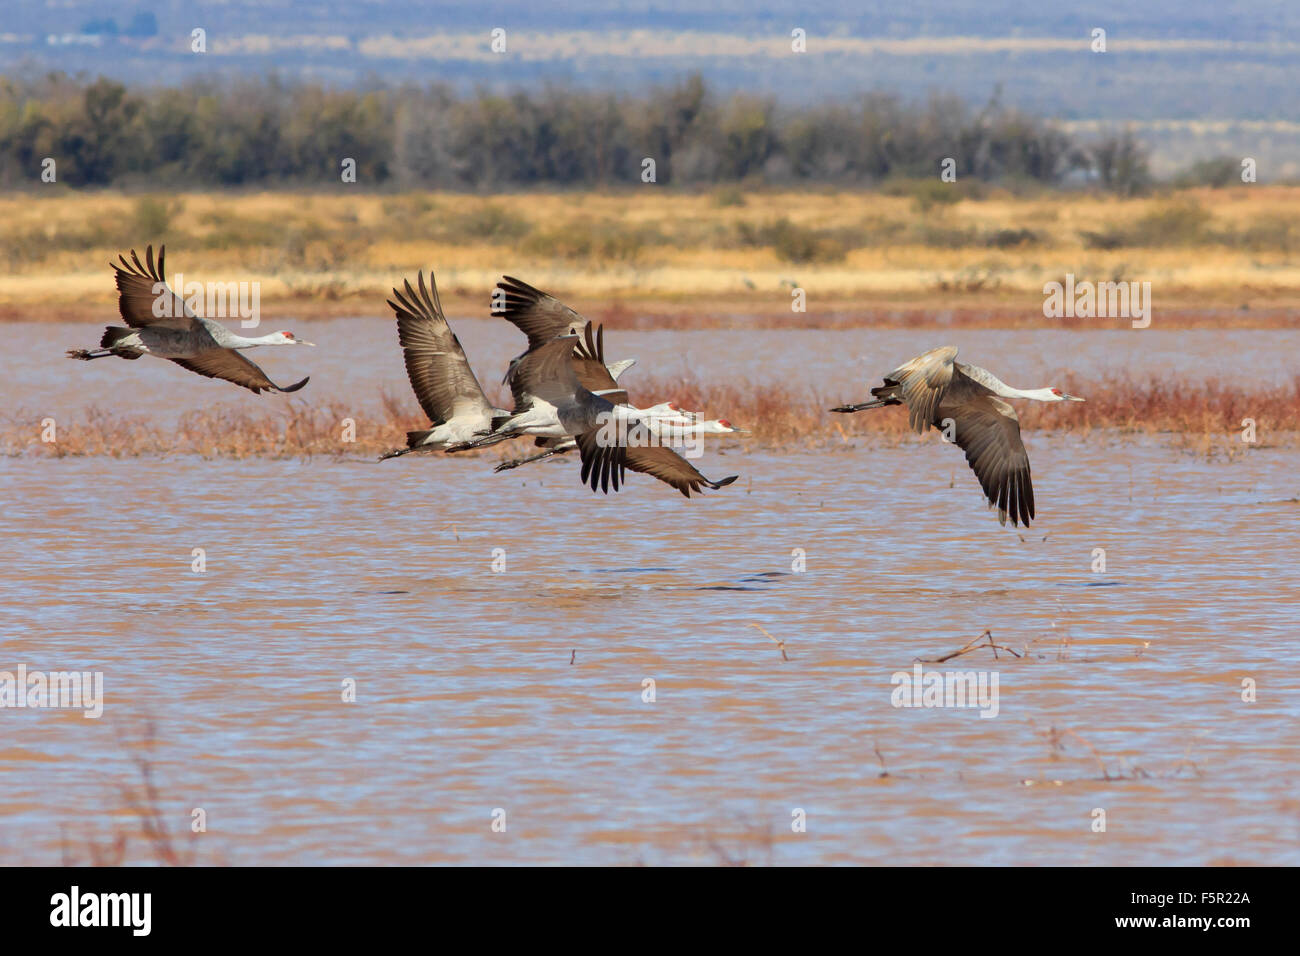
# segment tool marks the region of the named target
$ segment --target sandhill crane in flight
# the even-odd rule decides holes
[[[470,365],[457,336],[452,332],[442,309],[433,273],[429,276],[432,296],[425,284],[422,271],[418,275],[418,296],[408,280],[404,281],[405,293],[395,288],[388,303],[396,313],[399,339],[409,380],[418,401],[434,427],[407,433],[407,447],[386,453],[380,461],[418,450],[435,450],[469,442],[491,433],[495,424],[510,418],[510,412],[495,407],[487,399]]]
[[[242,356],[238,350],[261,346],[288,345],[314,345],[284,331],[253,338],[236,335],[217,322],[196,315],[165,282],[164,247],[160,246],[156,266],[150,244],[143,263],[133,249],[130,262],[120,255],[121,265],[113,263],[119,295],[119,311],[129,328],[108,326],[97,350],[67,350],[68,357],[87,361],[112,356],[134,361],[144,354],[166,359],[206,377],[224,379],[259,394],[264,390],[288,393],[304,387],[310,377],[283,388],[273,383],[257,365]]]
[[[736,475],[712,482],[667,446],[636,443],[632,433],[647,430],[638,410],[625,403],[626,393],[617,388],[598,395],[578,380],[583,362],[599,364],[600,349],[589,322],[583,326],[583,335],[564,334],[527,351],[508,376],[516,406],[513,416],[499,425],[491,435],[465,445],[449,448],[449,452],[468,447],[480,447],[523,435],[555,440],[557,445],[572,438],[582,459],[581,481],[598,491],[618,490],[628,469],[648,474],[678,489],[685,497],[706,487],[717,489],[736,481]],[[574,349],[584,337],[588,345],[575,360]]]
[[[579,387],[613,403],[623,423],[618,434],[626,435],[625,427],[641,433],[627,454],[619,456],[627,469],[649,473],[678,488],[685,495],[714,484],[673,451],[656,441],[646,444],[647,432],[658,436],[661,426],[696,426],[698,415],[684,411],[673,403],[663,403],[642,409],[631,404],[626,390],[617,384],[618,374],[633,362],[605,364],[603,325],[592,335],[592,324],[556,298],[516,278],[505,276],[497,285],[492,298],[492,315],[507,319],[527,336],[530,350],[512,361],[506,377],[508,381],[527,354],[561,336],[578,336],[571,362]],[[546,450],[540,454],[503,463],[496,470],[501,471],[580,447],[576,434],[556,435],[538,434],[535,443]],[[702,431],[716,429],[716,433],[741,431],[725,421],[698,426]],[[599,482],[608,494],[608,475],[590,474],[593,491]],[[613,474],[616,491],[623,474],[617,467]],[[584,460],[583,481],[589,479],[588,465]],[[734,476],[715,484],[720,487],[734,480]]]
[[[378,460],[384,460],[414,451],[431,451],[464,444],[488,435],[495,425],[510,417],[511,412],[495,407],[488,401],[457,337],[452,331],[443,311],[433,272],[426,288],[422,271],[418,275],[418,296],[408,280],[404,281],[405,292],[394,288],[394,299],[387,300],[397,317],[399,339],[409,380],[419,402],[434,428],[407,432],[407,447],[386,453]],[[609,381],[613,381],[635,360],[625,360],[608,368]]]
[[[927,351],[884,376],[884,386],[871,388],[872,401],[833,408],[835,412],[849,412],[900,404],[907,405],[910,427],[921,435],[930,427],[943,431],[948,420],[952,422],[954,443],[964,450],[968,463],[977,477],[991,507],[997,508],[1000,522],[1027,525],[1036,516],[1028,456],[1022,442],[1017,414],[1002,398],[1022,398],[1046,402],[1085,401],[1053,387],[1023,390],[1008,386],[985,369],[954,361],[959,349],[949,346]]]
[[[616,382],[620,375],[635,360],[625,360],[607,365],[605,361],[602,325],[592,337],[590,322],[554,297],[514,277],[505,276],[498,283],[492,298],[492,314],[510,321],[528,337],[530,351],[561,335],[581,335],[572,360],[577,379],[581,386],[614,402],[623,413],[635,416],[646,429],[658,435],[663,427],[671,429],[672,436],[684,438],[689,431],[698,434],[723,434],[744,431],[723,420],[699,422],[697,413],[685,411],[671,401],[640,409],[632,405],[626,391]],[[494,470],[499,472],[568,452],[579,446],[575,437],[538,436],[534,444],[545,450],[538,454],[501,463]],[[634,471],[652,466],[687,477],[677,462],[687,463],[670,450],[671,456],[653,455],[646,451],[634,452],[626,466]],[[708,480],[691,467],[691,480],[707,484]],[[525,353],[512,361],[506,380],[524,357]]]
[[[699,413],[685,410],[673,402],[664,402],[645,408],[638,408],[627,401],[626,390],[616,385],[614,366],[604,366],[603,325],[593,338],[590,333],[590,323],[583,322],[584,341],[577,343],[572,360],[579,382],[592,389],[594,394],[622,400],[617,402],[620,408],[634,414],[648,430],[660,438],[683,439],[689,435],[737,433],[743,431],[725,420],[699,421]],[[500,472],[569,452],[577,448],[576,440],[570,437],[564,438],[538,437],[535,444],[545,450],[541,453],[500,463],[494,470]],[[601,372],[602,366],[608,369],[608,375]],[[567,308],[556,302],[558,308]]]

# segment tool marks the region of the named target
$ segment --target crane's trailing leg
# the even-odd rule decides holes
[[[88,350],[84,349],[70,349],[66,351],[67,357],[80,360],[88,361],[99,358],[112,356],[114,354],[111,350],[107,349]]]
[[[841,413],[851,413],[864,410],[901,404],[901,401],[897,395],[897,385],[887,379],[886,386],[871,388],[873,399],[867,402],[833,407],[830,411]]]
[[[494,468],[494,472],[500,472],[516,468],[522,465],[536,461],[542,460],[564,452],[554,450],[550,450],[520,459],[515,459],[503,462],[498,465]]]
[[[874,400],[869,402],[833,407],[829,411],[840,413],[851,413],[874,408],[883,407],[892,403],[882,400]]]
[[[495,433],[489,434],[481,438],[448,446],[445,450],[448,454],[466,450],[485,447],[518,437],[522,432],[513,432]]]

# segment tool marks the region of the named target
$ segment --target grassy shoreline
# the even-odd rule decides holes
[[[1023,197],[986,189],[975,199],[918,182],[900,192],[739,190],[688,193],[651,186],[610,192],[522,193],[485,196],[443,193],[278,192],[145,195],[57,190],[0,195],[0,218],[8,224],[0,245],[0,321],[104,321],[116,312],[110,259],[133,246],[168,244],[168,272],[204,282],[259,282],[264,318],[384,315],[390,287],[420,269],[437,268],[447,310],[454,315],[486,315],[488,291],[502,272],[520,275],[613,327],[984,325],[992,327],[1124,326],[1124,319],[1051,320],[1042,316],[1043,284],[1071,273],[1082,281],[1150,281],[1158,327],[1286,327],[1300,304],[1300,187],[1259,186],[1172,191],[1138,200],[1064,191]],[[807,295],[807,312],[792,312],[792,288]]]
[[[385,389],[368,407],[339,403],[315,405],[301,398],[286,398],[281,404],[221,405],[186,413],[173,423],[163,425],[151,416],[88,407],[72,420],[59,422],[56,444],[41,442],[42,415],[19,410],[0,417],[0,455],[43,457],[200,455],[206,457],[309,457],[370,458],[404,445],[405,431],[426,428],[428,424],[410,394]],[[1170,384],[1121,378],[1099,381],[1067,376],[1061,387],[1088,400],[1063,409],[1026,402],[1018,410],[1024,430],[1121,440],[1126,436],[1165,436],[1174,446],[1235,458],[1249,449],[1300,445],[1300,376],[1291,384],[1249,390],[1230,382],[1211,380]],[[915,440],[900,409],[850,415],[832,414],[826,409],[846,398],[776,383],[726,382],[705,384],[688,377],[650,378],[638,383],[638,394],[668,397],[709,417],[724,417],[751,432],[745,439],[706,440],[706,448],[816,448],[866,440],[899,444]],[[493,462],[527,453],[532,443],[523,440],[479,454]],[[1254,419],[1257,441],[1252,445],[1242,441],[1243,419]],[[344,419],[355,422],[355,441],[343,441]]]

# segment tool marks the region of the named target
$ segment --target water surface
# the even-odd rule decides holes
[[[679,862],[1116,864],[1297,863],[1296,749],[1300,694],[1295,534],[1300,456],[1262,448],[1231,464],[1185,455],[1155,442],[1119,444],[1040,434],[1031,437],[1041,519],[1023,536],[997,525],[953,449],[939,444],[779,453],[727,445],[701,459],[708,473],[742,473],[736,485],[691,502],[640,475],[617,497],[592,496],[567,460],[494,476],[487,461],[428,458],[391,462],[0,459],[6,514],[0,545],[0,668],[103,670],[107,702],[99,721],[65,711],[0,710],[0,851],[12,862],[58,862],[61,826],[105,833],[124,817],[115,788],[135,773],[122,737],[150,717],[156,729],[155,773],[168,817],[184,832],[194,806],[208,813],[199,859],[234,863]],[[1025,659],[979,653],[941,666],[998,672],[1000,713],[891,707],[891,674],[956,649],[986,628]],[[1053,749],[1049,729],[1074,731],[1102,754],[1107,774],[1073,737]],[[1108,832],[1091,832],[1093,809],[1106,809]],[[1257,702],[1241,701],[1244,677],[1258,682]],[[807,812],[807,833],[790,832],[795,809]],[[192,548],[205,549],[206,572],[191,571]],[[491,831],[494,809],[506,810],[506,833]],[[1106,573],[1092,571],[1096,547],[1106,549]],[[357,702],[341,701],[341,681],[351,678]],[[655,680],[655,702],[642,701],[644,678]],[[754,625],[785,642],[789,660]]]

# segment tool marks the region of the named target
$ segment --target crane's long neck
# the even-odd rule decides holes
[[[263,336],[250,338],[238,335],[234,333],[228,333],[225,344],[228,348],[238,349],[249,348],[259,346],[285,344],[283,340],[278,338],[278,333],[272,333]]]
[[[1050,402],[1061,401],[1060,397],[1050,388],[1030,389],[1026,390],[1015,388],[1003,382],[987,370],[979,367],[958,364],[959,369],[966,377],[988,389],[1000,397],[1019,398]]]
[[[1001,397],[1019,398],[1052,402],[1058,401],[1059,397],[1049,388],[1022,390],[1003,384],[1001,390],[996,390]]]

